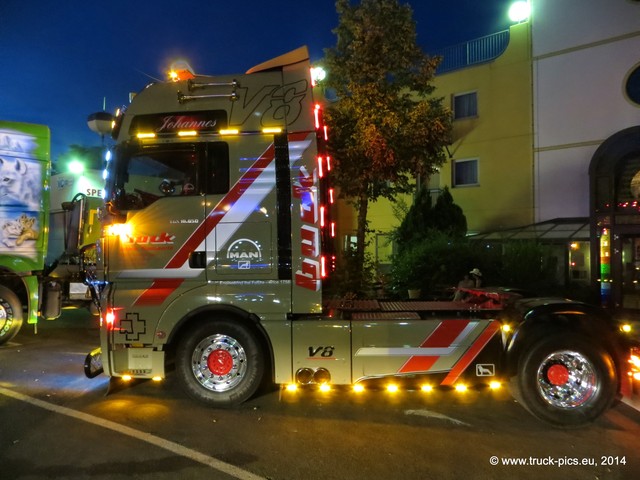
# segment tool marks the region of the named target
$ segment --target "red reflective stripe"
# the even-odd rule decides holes
[[[133,305],[140,306],[150,306],[162,304],[165,299],[183,283],[184,279],[158,279],[153,282],[152,286],[147,289],[134,301]]]
[[[451,385],[455,382],[491,339],[499,330],[501,325],[496,321],[491,321],[484,331],[455,365],[440,385]]]
[[[445,348],[450,347],[453,342],[467,326],[470,320],[443,320],[436,328],[423,342],[419,348]],[[399,370],[398,373],[406,373],[424,371],[428,371],[441,356],[430,355],[411,356]]]
[[[440,357],[438,356],[411,356],[405,363],[398,371],[398,373],[407,373],[425,371],[429,371],[433,365]]]

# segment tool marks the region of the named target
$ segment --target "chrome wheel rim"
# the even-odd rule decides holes
[[[547,403],[557,408],[570,409],[582,406],[594,397],[599,387],[595,366],[581,353],[568,350],[550,353],[541,363],[537,371],[537,387],[540,394]]]
[[[4,307],[0,305],[0,336],[6,333],[9,329],[11,327],[12,321],[8,319],[7,311]]]
[[[192,357],[192,372],[199,383],[208,390],[216,392],[226,392],[237,386],[245,376],[247,369],[247,355],[241,344],[232,337],[226,335],[219,334],[209,336],[200,341],[195,348]]]

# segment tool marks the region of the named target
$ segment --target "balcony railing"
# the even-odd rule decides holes
[[[491,61],[501,55],[506,49],[509,43],[509,30],[504,30],[493,34],[439,50],[432,55],[437,56],[442,56],[442,61],[437,70],[437,75],[466,67]]]

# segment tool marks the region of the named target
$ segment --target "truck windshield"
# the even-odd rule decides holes
[[[120,210],[132,210],[144,208],[160,198],[171,196],[199,195],[200,191],[198,187],[200,174],[199,169],[199,158],[201,149],[195,144],[181,144],[177,145],[162,145],[126,147],[117,148],[112,168],[109,173],[108,188],[110,199],[115,207]]]

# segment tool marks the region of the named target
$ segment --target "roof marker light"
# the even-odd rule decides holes
[[[178,136],[183,137],[193,136],[197,136],[198,134],[198,132],[194,130],[189,130],[187,131],[178,131]]]
[[[136,136],[138,139],[142,139],[155,138],[156,136],[156,134],[152,132],[141,132],[136,135]]]

